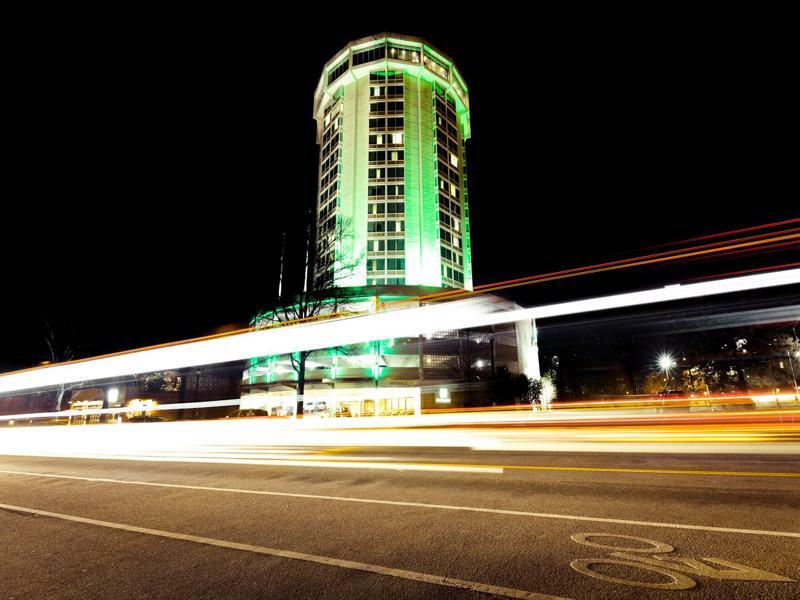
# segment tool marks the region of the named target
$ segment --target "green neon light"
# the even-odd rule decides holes
[[[435,82],[449,90],[454,89],[453,96],[457,103],[457,113],[469,112],[468,101],[468,88],[455,65],[451,60],[447,59],[438,51],[420,39],[416,40],[405,40],[389,37],[375,39],[350,47],[354,53],[368,47],[388,46],[390,44],[420,53],[420,63],[413,63],[392,58],[387,51],[385,58],[349,68],[352,78],[340,77],[330,85],[323,86],[329,95],[334,96],[341,87],[351,85],[354,79],[359,79],[382,63],[386,69],[392,68],[398,71],[403,71],[415,77],[430,82]],[[425,67],[422,58],[426,51],[449,67],[450,81]],[[347,49],[338,54],[336,61],[328,61],[330,65],[338,64],[340,60],[346,53]],[[328,68],[323,75],[327,78]],[[466,130],[470,131],[468,122]]]
[[[461,173],[462,178],[461,183],[462,201],[461,205],[462,229],[462,247],[464,282],[464,288],[467,290],[473,290],[473,274],[471,252],[471,230],[468,197],[468,183],[466,171],[466,150],[462,142],[460,155]]]
[[[328,87],[325,78],[318,89],[315,104],[317,119],[331,97],[341,98],[343,104],[340,153],[340,183],[337,199],[336,220],[353,223],[351,235],[336,249],[335,259],[340,264],[353,262],[351,257],[360,256],[359,265],[353,273],[338,276],[335,285],[342,287],[366,286],[368,274],[366,270],[368,185],[368,164],[370,101],[369,72],[391,73],[400,72],[404,74],[405,262],[405,285],[443,286],[441,248],[439,237],[438,191],[434,86],[438,86],[444,95],[454,100],[462,141],[471,135],[468,89],[454,63],[421,39],[403,40],[387,35],[349,46],[328,64],[334,66],[339,64],[344,53],[384,44],[387,49],[384,59],[349,67],[349,75],[340,77]],[[464,285],[465,289],[472,289],[472,267],[469,214],[467,202],[464,149],[462,144],[459,169],[462,182],[462,242]],[[419,52],[420,62],[414,63],[390,57],[388,51],[389,43]],[[426,55],[448,69],[444,77],[425,65]]]
[[[406,248],[406,283],[410,285],[425,285],[442,287],[442,280],[439,265],[441,261],[438,234],[438,193],[436,175],[435,129],[432,86],[408,75],[404,76],[404,93],[406,128],[405,135]]]

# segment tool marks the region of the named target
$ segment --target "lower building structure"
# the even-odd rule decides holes
[[[314,350],[305,358],[303,413],[342,416],[382,416],[418,414],[422,411],[453,407],[486,406],[514,400],[498,397],[495,383],[498,378],[521,377],[536,379],[540,377],[535,323],[530,320],[523,322],[453,331],[439,331],[408,338],[378,339],[355,345]],[[259,356],[251,359],[243,375],[241,407],[276,416],[292,415],[295,409],[300,376],[299,355]],[[435,297],[442,289],[411,286],[369,286],[353,290],[347,302],[347,311],[355,313],[408,308],[447,300]],[[281,323],[281,317],[270,310],[254,316],[251,326],[257,330]],[[516,304],[495,295],[481,295],[480,300],[504,309],[519,308]],[[339,302],[336,310],[343,310]]]

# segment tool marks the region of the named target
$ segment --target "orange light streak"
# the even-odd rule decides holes
[[[416,297],[418,301],[437,299],[448,300],[484,293],[581,276],[679,260],[708,255],[715,255],[736,250],[744,251],[751,248],[770,247],[765,245],[786,242],[786,246],[797,244],[800,239],[800,228],[792,228],[779,232],[765,233],[728,241],[719,242],[603,263],[542,274],[476,286],[473,291],[451,290]],[[64,362],[44,365],[3,373],[5,375],[35,371],[61,365],[79,363],[150,350],[233,336],[252,331],[251,327],[236,330],[147,346]],[[260,329],[266,329],[366,314],[370,311],[341,311],[277,323]],[[800,222],[799,218],[737,230],[742,232],[759,230],[779,225]],[[410,299],[386,301],[384,305],[408,303]],[[736,232],[724,232],[695,239],[706,239],[730,234]],[[774,237],[768,237],[776,233],[784,234]]]

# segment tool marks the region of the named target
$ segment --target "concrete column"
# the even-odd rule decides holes
[[[523,320],[515,323],[518,358],[520,372],[532,379],[541,379],[541,373],[539,357],[538,338],[535,320]]]

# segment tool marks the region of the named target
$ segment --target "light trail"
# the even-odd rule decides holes
[[[102,415],[118,415],[147,412],[164,412],[194,409],[203,409],[223,407],[240,407],[241,398],[234,399],[155,405],[151,408],[144,408],[140,405],[84,410],[72,409],[68,410],[18,414],[14,415],[0,415],[0,422],[7,421],[18,421],[53,418],[62,419],[68,419],[72,417],[84,418],[89,416]]]
[[[680,241],[665,243],[647,247],[647,249],[653,249],[669,247],[699,241],[724,237],[731,237],[738,234],[747,233],[767,229],[773,229],[791,224],[800,223],[800,218],[793,218],[785,220],[732,230],[685,239]]]
[[[683,258],[683,254],[672,256],[677,253],[704,248],[711,248],[715,252],[722,252],[721,256],[748,251],[752,243],[739,244],[731,246],[734,242],[744,242],[755,239],[755,244],[771,244],[761,248],[768,250],[800,244],[800,234],[762,240],[770,235],[791,234],[800,231],[798,227],[777,232],[773,232],[689,248],[670,251],[597,264],[477,286],[473,291],[449,290],[416,297],[416,300],[427,300],[442,297],[448,300],[455,299],[458,295],[469,296],[490,291],[531,284],[604,271],[609,269],[596,270],[601,267],[627,268],[640,265],[642,259],[664,256],[666,260]],[[169,342],[131,350],[117,352],[101,356],[74,360],[69,363],[74,363],[188,343],[220,338],[252,331],[252,327],[204,336],[173,342]],[[259,329],[275,328],[365,314],[365,312],[339,311],[276,323]],[[695,238],[699,240],[774,227],[780,225],[800,222],[800,218],[793,219]],[[412,298],[385,302],[383,306],[395,306],[399,308],[406,308]],[[30,371],[45,368],[41,366],[15,372]],[[793,263],[789,265],[777,265],[774,269],[797,265]],[[690,240],[665,244],[665,246],[680,244]],[[780,243],[771,243],[786,239],[791,240]],[[740,249],[731,251],[732,247]],[[719,246],[725,246],[715,250]]]
[[[544,413],[516,411],[340,419],[280,419],[258,418],[142,423],[99,423],[90,425],[6,427],[0,436],[0,455],[115,460],[328,468],[451,471],[458,469],[501,469],[507,465],[467,463],[421,463],[385,448],[441,448],[504,451],[587,451],[696,453],[799,454],[800,446],[800,403],[793,401],[794,408],[697,412],[679,408],[612,410],[555,410]],[[796,470],[776,477],[800,477]],[[365,455],[363,449],[378,449]]]
[[[541,319],[768,288],[800,284],[800,268],[784,271],[756,274],[734,278],[674,286],[507,311],[499,311],[493,304],[475,299],[342,318],[186,342],[0,375],[0,393],[28,390],[70,383],[114,378],[144,373],[244,360],[257,356],[280,355],[305,350],[310,350],[362,343],[377,339],[412,337],[447,330],[481,327],[534,319]]]
[[[684,281],[690,282],[703,281],[728,277],[739,276],[747,274],[793,268],[800,266],[800,262],[793,262],[776,265],[733,271],[716,275],[710,275],[695,277]]]
[[[606,271],[692,256],[688,261],[695,260],[708,252],[721,252],[721,257],[750,251],[750,245],[767,244],[759,249],[768,251],[800,243],[800,234],[786,235],[778,238],[762,239],[771,235],[784,234],[795,234],[800,228],[794,228],[776,232],[772,232],[685,249],[679,249],[666,252],[570,269],[475,287],[475,291],[453,290],[418,297],[417,300],[433,299],[439,297],[448,300],[453,300],[460,296],[469,296],[492,291]],[[235,331],[216,334],[125,351],[53,365],[41,366],[5,374],[9,375],[95,360],[179,345],[222,338],[252,331],[252,327]],[[275,328],[367,314],[367,312],[341,311],[335,313],[323,314],[270,325],[261,329]],[[758,230],[800,222],[799,218],[694,238],[699,240]],[[406,308],[409,300],[398,300],[383,303],[387,306]],[[710,249],[706,251],[674,255],[678,253],[705,248]],[[641,261],[653,257],[664,257],[653,261]],[[773,243],[781,240],[790,240],[780,243]],[[774,267],[795,266],[795,264]],[[735,242],[748,242],[732,245]],[[4,390],[0,386],[0,394]]]
[[[651,395],[629,396],[598,400],[552,402],[546,413],[546,420],[525,421],[526,425],[539,427],[563,424],[578,425],[598,419],[610,422],[617,410],[622,424],[664,422],[665,417],[657,414],[669,410],[668,420],[678,424],[687,421],[721,421],[745,419],[755,423],[765,416],[768,420],[785,419],[789,422],[800,421],[800,399],[793,393],[772,393],[752,392],[747,394],[730,394],[665,397]],[[175,411],[240,406],[241,398],[223,400],[156,405],[148,409],[137,406],[24,413],[0,416],[0,423],[9,422],[13,425],[40,419],[67,420],[72,417],[77,417],[76,427],[85,424],[86,418],[92,416],[117,416],[130,413],[141,413],[144,409],[149,414],[162,416]],[[504,413],[503,418],[514,412],[531,413],[531,404],[511,404],[498,406],[439,408],[422,410],[421,415],[450,415],[454,421],[429,420],[432,426],[444,426],[482,424],[491,426],[502,425],[504,421],[492,419],[492,413]],[[364,417],[357,419],[335,419],[326,421],[321,418],[309,417],[324,428],[340,425],[347,428],[398,426],[398,416],[387,418]],[[327,396],[317,396],[318,400],[332,404],[347,397],[340,394]],[[399,425],[410,426],[427,426],[423,420],[411,420],[407,419]],[[768,408],[764,411],[728,412],[734,408],[739,409]],[[288,417],[269,417],[270,422],[293,421]],[[251,420],[251,417],[236,417],[233,421],[241,419]],[[481,415],[477,422],[469,415]],[[782,409],[778,414],[770,408]],[[688,412],[674,412],[685,408]]]
[[[728,259],[735,256],[740,256],[744,255],[750,257],[778,252],[782,252],[786,250],[800,246],[800,240],[794,240],[767,244],[754,249],[750,248],[742,248],[730,250],[726,250],[712,256],[701,255],[687,258],[680,262],[685,265],[692,263],[705,262],[722,258]],[[681,283],[687,283],[691,280],[682,280]],[[714,277],[719,277],[719,275],[715,275]]]
[[[772,234],[763,234],[734,241],[738,243],[720,242],[691,248],[675,250],[570,269],[483,285],[474,287],[473,291],[455,290],[440,292],[421,297],[421,299],[452,299],[479,293],[485,293],[540,283],[643,266],[663,263],[671,261],[701,258],[711,255],[724,256],[762,248],[774,249],[779,247],[794,246],[800,242],[800,233],[795,233],[798,229],[786,230],[790,233],[773,237],[764,237]]]

